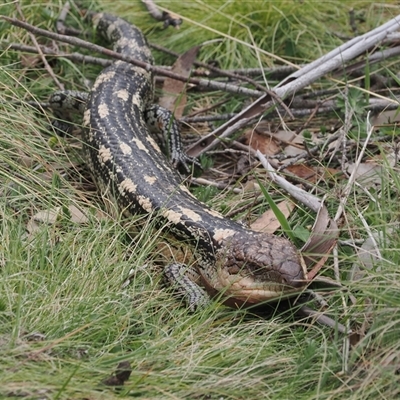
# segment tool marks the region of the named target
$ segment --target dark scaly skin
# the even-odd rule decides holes
[[[180,177],[167,160],[149,134],[144,117],[152,101],[153,93],[153,78],[150,72],[122,61],[118,61],[105,69],[95,81],[84,116],[84,124],[87,128],[84,135],[86,159],[99,187],[110,192],[124,210],[134,213],[148,213],[177,237],[188,241],[192,244],[197,259],[196,272],[190,271],[189,275],[194,278],[199,277],[208,294],[213,295],[223,292],[231,305],[258,303],[300,289],[304,284],[304,275],[298,250],[287,240],[273,235],[254,232],[231,220],[225,218],[196,199],[181,183]],[[90,14],[98,32],[113,44],[114,50],[150,64],[154,63],[144,35],[138,29],[122,19],[106,14]],[[165,270],[168,279],[178,284],[178,289],[192,308],[203,302],[203,291],[183,274],[183,266],[175,264]]]

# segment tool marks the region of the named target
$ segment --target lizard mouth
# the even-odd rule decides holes
[[[253,275],[249,275],[231,274],[227,271],[219,270],[218,277],[218,282],[214,282],[214,288],[220,293],[239,304],[246,304],[250,305],[281,298],[301,291],[304,286],[303,274],[299,272],[298,276],[286,276],[276,273],[275,277],[270,276],[270,280],[260,279]]]

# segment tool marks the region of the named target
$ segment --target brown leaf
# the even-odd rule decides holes
[[[286,168],[289,172],[298,177],[302,179],[310,182],[315,183],[322,179],[327,180],[332,179],[333,176],[337,177],[339,175],[343,175],[341,170],[332,168],[318,167],[312,167],[305,164],[295,164]]]
[[[264,213],[255,221],[251,225],[251,229],[260,232],[273,234],[277,229],[279,229],[281,225],[275,215],[271,209]],[[277,206],[287,219],[294,208],[294,204],[289,201],[285,200],[277,204]]]
[[[259,150],[262,153],[266,155],[273,155],[277,154],[281,152],[281,148],[276,140],[271,137],[267,135],[258,133],[256,130],[251,129],[246,132],[244,136],[244,143],[246,144],[255,150]]]
[[[315,168],[308,166],[304,164],[295,164],[297,165],[288,166],[286,169],[291,173],[296,176],[300,178],[308,181],[315,182],[316,180],[316,172]]]
[[[176,119],[180,119],[182,117],[184,109],[186,105],[185,82],[175,80],[171,78],[166,78],[162,87],[164,95],[159,99],[159,105],[173,112]],[[177,59],[172,68],[171,71],[187,78],[190,76],[190,72],[200,47],[196,46],[187,51]]]

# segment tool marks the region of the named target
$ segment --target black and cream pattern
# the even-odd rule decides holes
[[[193,161],[183,153],[177,126],[170,116],[153,104],[153,77],[151,72],[122,61],[117,61],[100,73],[93,86],[84,113],[84,146],[86,159],[99,188],[112,193],[122,209],[131,213],[147,213],[177,237],[183,239],[192,245],[197,258],[197,265],[192,270],[181,264],[173,264],[165,268],[167,279],[177,287],[192,309],[204,302],[205,293],[212,295],[222,293],[231,300],[226,304],[257,303],[303,287],[304,275],[300,256],[294,246],[286,239],[252,231],[233,221],[225,218],[197,200],[181,182],[181,178],[174,168],[181,164],[186,166]],[[105,13],[96,13],[91,16],[98,33],[111,42],[115,51],[128,55],[149,64],[154,62],[145,38],[139,29],[122,19]],[[170,135],[170,161],[166,158],[150,134],[148,124],[161,125],[166,121],[175,135]],[[199,282],[205,290],[200,289]]]

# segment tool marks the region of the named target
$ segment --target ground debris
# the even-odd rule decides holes
[[[123,361],[118,364],[115,374],[103,380],[102,383],[107,386],[123,386],[126,380],[127,381],[128,380],[131,374],[132,370],[131,366],[129,362],[130,361]]]

